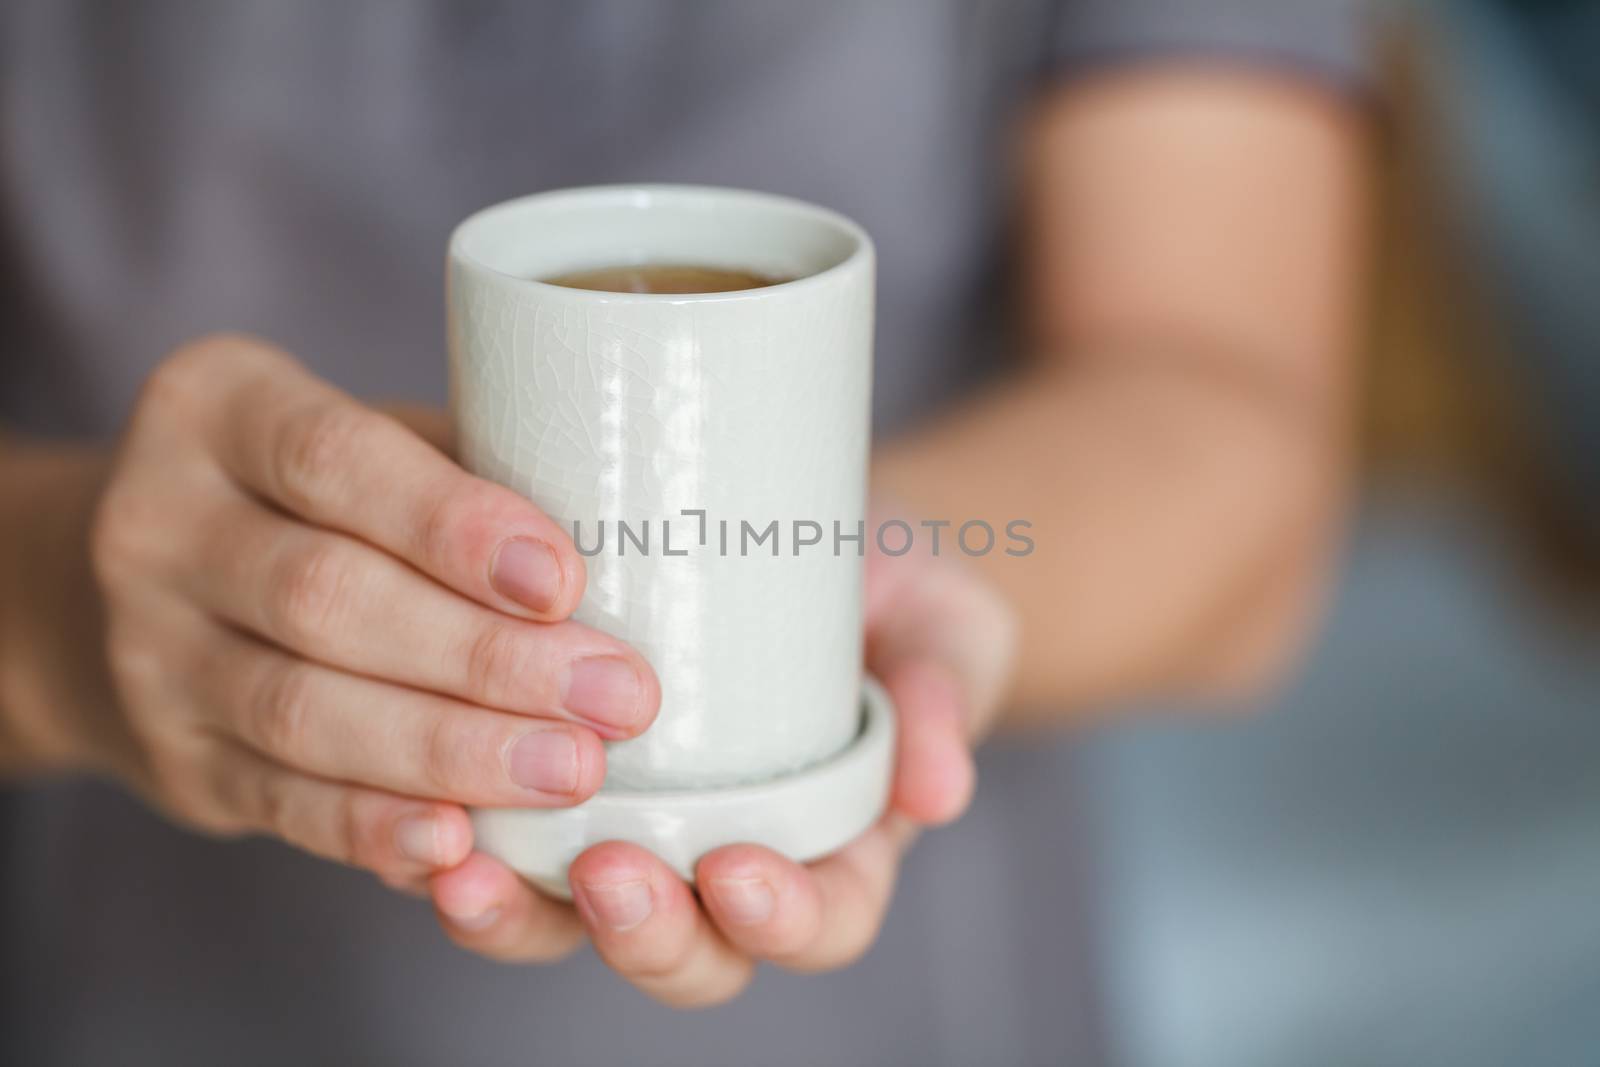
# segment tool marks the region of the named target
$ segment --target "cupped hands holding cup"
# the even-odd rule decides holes
[[[750,707],[751,681],[767,680],[796,646],[747,641],[742,656],[772,654],[735,677],[710,660],[694,664],[658,644],[677,692],[717,698],[651,740],[663,693],[656,663],[621,637],[660,636],[694,614],[647,597],[642,629],[606,611],[637,593],[679,592],[727,605],[749,570],[743,559],[633,587],[614,558],[585,562],[563,523],[520,493],[461,469],[447,419],[435,411],[379,410],[345,395],[269,344],[247,336],[217,335],[175,351],[148,381],[112,459],[82,456],[68,473],[81,486],[91,565],[62,586],[61,607],[104,619],[105,648],[51,653],[96,715],[22,714],[11,724],[39,766],[96,766],[121,778],[178,821],[221,836],[265,832],[315,854],[367,869],[395,888],[430,895],[446,932],[460,944],[497,960],[548,961],[563,956],[588,935],[613,968],[653,995],[679,1005],[713,1003],[737,993],[760,958],[807,971],[842,965],[870,945],[887,904],[900,854],[917,827],[955,818],[971,795],[970,743],[993,715],[1009,657],[1007,611],[985,584],[945,559],[867,557],[864,581],[848,556],[790,570],[795,596],[764,601],[777,618],[820,588],[843,613],[827,623],[789,622],[776,635],[814,634],[834,669],[802,694],[768,687],[764,703]],[[608,743],[632,763],[634,785],[677,758],[716,767],[718,749],[796,767],[827,757],[854,734],[862,650],[896,710],[895,769],[883,815],[841,850],[806,865],[762,845],[733,840],[675,866],[629,841],[594,842],[570,862],[571,904],[541,893],[481,847],[467,808],[552,811],[584,804],[607,779]],[[834,372],[861,384],[846,401],[855,468],[808,484],[806,503],[846,512],[863,500],[867,367],[844,360]],[[787,702],[817,730],[764,730],[759,716]],[[467,425],[467,451],[489,468],[493,441]],[[856,325],[857,359],[866,360],[871,316]],[[701,611],[730,635],[749,620]],[[706,308],[684,311],[703,340]],[[764,318],[733,316],[759,339]],[[766,454],[776,463],[795,449],[781,440]]]

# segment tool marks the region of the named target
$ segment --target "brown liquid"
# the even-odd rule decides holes
[[[624,293],[691,294],[730,292],[771,286],[786,280],[767,276],[748,271],[678,264],[645,264],[617,266],[573,272],[541,279],[548,284],[579,289]]]

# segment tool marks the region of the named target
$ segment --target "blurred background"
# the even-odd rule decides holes
[[[1589,2],[1443,1],[1386,6],[1379,35],[1384,149],[1383,260],[1368,371],[1364,491],[1328,619],[1299,677],[1264,716],[1221,725],[1161,716],[1090,739],[1071,754],[1093,847],[1087,869],[1108,1045],[1117,1061],[1139,1065],[1600,1063],[1600,629],[1596,629],[1600,515],[1600,5]]]
[[[1105,1061],[1137,1067],[1600,1064],[1600,0],[1373,0],[1383,198],[1362,426],[1363,482],[1329,613],[1293,681],[1259,716],[1221,720],[1153,713],[1074,739],[996,741],[982,755],[981,774],[1000,780],[1074,783],[1076,805],[1061,815],[1024,789],[980,791],[973,812],[944,834],[959,842],[913,851],[880,945],[844,983],[768,973],[738,1006],[690,1016],[628,997],[591,954],[574,959],[560,977],[583,1003],[628,1005],[603,1046],[646,1061],[660,1042],[691,1042],[707,1062],[737,1062],[741,1031],[826,1063],[875,1049],[887,1063],[910,1028],[934,1032],[949,1064],[1058,1063],[1063,1048],[1098,1047]],[[411,904],[385,899],[339,914],[331,903],[361,876],[272,851],[282,882],[224,866],[216,916],[190,914],[145,886],[120,884],[100,915],[70,917],[96,936],[128,915],[218,930],[215,1002],[183,1006],[259,1046],[325,1015],[380,1019],[401,1051],[435,1016],[391,1019],[386,994],[406,994],[423,953],[464,1003],[482,975],[453,947],[393,941],[387,921],[414,922]],[[249,1026],[227,1015],[236,955],[277,964],[342,937],[370,952],[386,985],[373,992],[355,963],[307,977],[301,998]],[[143,1011],[163,987],[145,983],[158,961],[109,957],[93,980],[133,990],[128,1011]],[[870,1032],[797,1011],[788,995],[803,986],[822,1011],[864,994],[883,1010]],[[264,919],[238,925],[231,902],[265,908],[297,898],[297,940],[274,939]],[[443,1005],[460,1018],[525,1015],[526,987],[502,981],[492,1002]],[[893,961],[922,963],[952,1008],[926,1018]],[[1007,911],[1062,916],[1022,944]],[[975,980],[999,992],[967,1010],[959,992]],[[986,862],[1022,867],[1022,877],[995,889]],[[157,857],[193,846],[175,829],[158,841]],[[72,1008],[71,990],[45,986],[37,1001]],[[138,1032],[129,1020],[100,1017],[85,1027]],[[257,841],[231,855],[261,856],[278,847]],[[133,842],[134,815],[109,825]]]

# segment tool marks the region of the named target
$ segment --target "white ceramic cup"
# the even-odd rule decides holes
[[[684,791],[769,781],[841,754],[862,730],[861,575],[871,376],[874,252],[866,233],[836,213],[786,198],[728,189],[655,185],[600,187],[538,194],[491,207],[463,221],[450,240],[448,269],[451,388],[461,458],[467,469],[524,493],[579,540],[589,579],[576,619],[630,641],[655,667],[664,694],[658,719],[641,737],[609,745],[605,792]],[[650,263],[706,265],[794,280],[761,288],[702,295],[612,293],[559,287],[537,280],[588,268]]]

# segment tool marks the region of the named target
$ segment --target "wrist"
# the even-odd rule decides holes
[[[109,464],[104,452],[78,446],[50,447],[9,444],[0,451],[0,498],[10,502],[0,517],[0,775],[87,769],[104,763],[98,723],[109,720],[113,701],[104,662],[100,604],[89,562],[88,542],[91,517]]]

